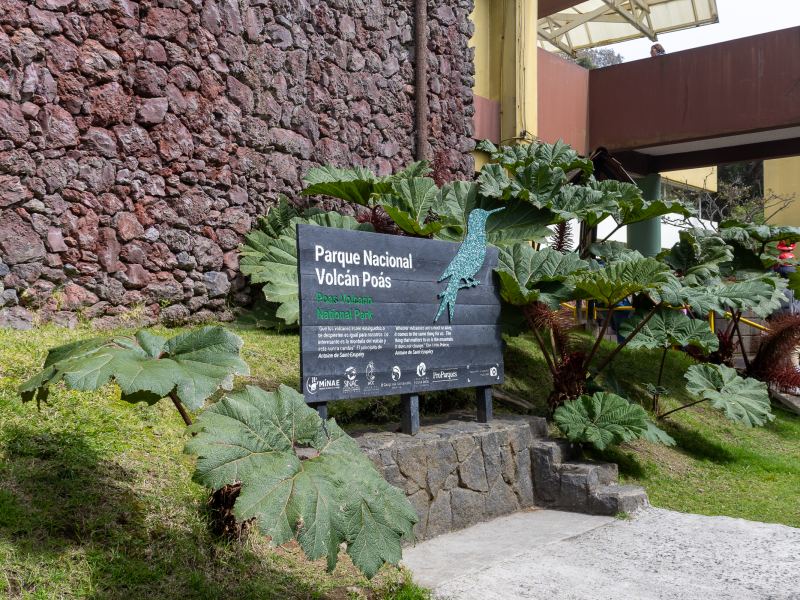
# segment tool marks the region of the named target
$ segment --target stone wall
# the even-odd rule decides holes
[[[296,203],[309,201],[298,196],[303,174],[313,166],[331,163],[340,167],[362,165],[385,175],[402,169],[414,159],[413,1],[405,0],[0,0],[0,278],[0,309],[0,323],[24,326],[32,320],[28,310],[38,310],[38,317],[69,323],[78,309],[100,327],[113,326],[136,306],[135,317],[146,324],[160,317],[168,323],[232,318],[230,307],[249,303],[252,295],[238,268],[237,246],[256,219],[283,191]],[[430,131],[433,153],[443,152],[456,178],[473,176],[472,50],[468,48],[472,0],[430,1],[428,22]]]
[[[565,440],[547,438],[547,423],[543,418],[517,415],[500,415],[488,424],[477,423],[474,415],[454,414],[442,419],[425,421],[415,437],[391,431],[365,430],[351,434],[385,479],[405,492],[420,519],[414,528],[415,539],[423,540],[535,506],[595,514],[614,515],[621,511],[632,513],[648,504],[644,488],[617,485],[617,465],[582,460],[580,447]]]

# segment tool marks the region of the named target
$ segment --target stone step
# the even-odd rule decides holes
[[[649,506],[649,498],[644,487],[625,485],[621,486],[616,484],[599,487],[590,494],[588,498],[587,506],[589,514],[614,516],[620,513],[631,515]]]
[[[537,506],[583,513],[614,516],[619,512],[633,513],[648,505],[648,497],[644,488],[618,485],[618,469],[616,464],[582,460],[580,445],[561,439],[535,439],[531,446],[531,454],[534,479],[534,498]]]

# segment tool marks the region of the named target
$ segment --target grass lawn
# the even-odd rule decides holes
[[[14,389],[40,367],[49,347],[96,335],[88,329],[68,330],[47,328],[28,333],[0,329],[0,598],[50,599],[57,598],[127,599],[310,599],[391,598],[417,600],[427,597],[420,589],[396,584],[401,577],[397,569],[385,567],[372,582],[366,582],[343,552],[334,574],[325,573],[324,560],[309,564],[295,543],[274,550],[256,533],[241,545],[224,543],[210,537],[204,512],[208,491],[190,481],[194,458],[182,455],[184,423],[169,401],[151,407],[120,402],[117,388],[110,386],[92,394],[56,390],[49,405],[22,404]],[[252,368],[252,379],[272,389],[281,383],[297,386],[297,336],[244,331],[244,356]],[[171,337],[177,330],[155,332]]]
[[[47,348],[95,335],[90,329],[67,330],[47,327],[33,332],[0,331],[0,598],[131,598],[340,599],[359,598],[417,600],[426,597],[425,591],[396,584],[402,574],[386,566],[372,582],[365,581],[343,553],[334,574],[325,574],[323,561],[308,564],[295,544],[273,549],[256,533],[242,545],[222,543],[208,535],[204,508],[208,491],[190,481],[194,458],[182,455],[184,425],[167,400],[152,407],[122,403],[114,386],[90,394],[53,390],[49,406],[22,405],[15,388],[42,365]],[[709,406],[703,405],[672,415],[659,424],[679,442],[673,449],[638,441],[591,457],[618,462],[624,483],[645,485],[655,506],[710,515],[725,515],[800,526],[800,417],[775,408],[776,420],[763,428],[751,429],[733,424]],[[251,377],[236,379],[237,388],[252,383],[271,390],[281,383],[298,387],[298,335],[238,330],[245,342],[242,354],[251,367]],[[544,361],[531,337],[508,340],[506,388],[533,402],[538,414],[545,415],[545,400],[550,384]],[[381,398],[332,403],[329,413],[347,428],[399,420],[399,398]],[[615,361],[616,375],[631,395],[643,398],[646,382],[656,382],[659,352],[623,351]],[[663,385],[674,393],[661,400],[666,410],[688,400],[681,375],[692,362],[684,355],[669,351]],[[423,415],[475,407],[469,390],[431,393],[420,399]],[[180,330],[155,330],[162,335],[175,336]],[[610,344],[601,348],[601,356],[612,348]]]
[[[654,506],[680,511],[708,515],[723,515],[800,527],[800,416],[779,405],[772,404],[776,419],[763,427],[749,428],[725,419],[721,411],[703,403],[654,421],[678,442],[674,447],[659,446],[640,440],[601,452],[587,451],[588,457],[618,463],[621,483],[645,486]],[[506,362],[507,382],[505,387],[535,402],[538,410],[544,411],[548,376],[544,360],[533,337],[522,337],[510,341]],[[663,350],[623,350],[612,362],[616,377],[631,397],[651,409],[651,399],[644,393],[647,383],[656,383]],[[686,392],[683,374],[695,362],[684,353],[668,350],[662,383],[671,393],[660,400],[662,413],[698,399]],[[604,341],[598,353],[597,365],[616,346]],[[522,367],[532,361],[539,367],[526,370]],[[582,342],[588,347],[590,339],[585,335]]]

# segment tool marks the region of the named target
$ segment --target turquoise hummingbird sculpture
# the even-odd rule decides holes
[[[505,208],[500,208],[490,211],[475,209],[471,212],[468,220],[467,235],[456,255],[438,281],[440,282],[451,277],[446,289],[437,296],[443,300],[433,323],[437,322],[446,305],[449,310],[449,318],[452,323],[457,293],[461,289],[477,286],[480,282],[473,277],[482,266],[485,259],[487,242],[485,227],[488,216]]]

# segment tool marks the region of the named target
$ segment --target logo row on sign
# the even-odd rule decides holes
[[[320,391],[339,389],[344,381],[344,389],[357,385],[357,371],[354,366],[350,366],[345,369],[343,378],[333,378],[309,377],[306,382],[306,389],[309,394],[313,395]],[[458,369],[442,369],[430,371],[433,381],[452,381],[458,379]],[[367,385],[374,385],[376,377],[374,364],[371,360],[366,366],[365,373]],[[403,376],[401,368],[395,364],[391,371],[391,379],[396,382],[401,380]],[[420,378],[425,377],[428,371],[426,364],[422,362],[416,366],[416,376]],[[498,367],[491,367],[488,375],[495,378],[498,374]]]

